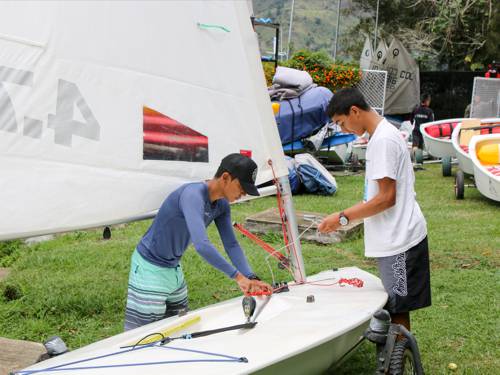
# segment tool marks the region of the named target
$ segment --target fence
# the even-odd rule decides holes
[[[383,115],[384,113],[384,106],[387,82],[387,72],[378,70],[362,70],[362,77],[360,81],[356,86],[363,94],[368,104],[380,114]]]

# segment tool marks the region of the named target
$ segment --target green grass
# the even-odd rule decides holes
[[[475,189],[465,189],[466,200],[455,201],[453,190],[453,178],[442,178],[438,165],[432,165],[417,173],[417,197],[428,223],[431,260],[433,306],[412,313],[412,328],[418,339],[426,372],[430,374],[448,374],[447,363],[457,363],[459,374],[497,374],[500,367],[499,281],[500,245],[500,205],[485,198]],[[125,298],[130,255],[150,222],[138,222],[113,230],[112,241],[101,240],[101,230],[78,232],[57,236],[54,240],[31,246],[18,242],[0,243],[0,266],[8,266],[13,269],[8,279],[0,283],[0,337],[41,341],[54,334],[59,334],[72,349],[82,346],[122,331]],[[190,248],[183,259],[183,265],[190,291],[190,306],[192,309],[240,295],[236,284],[209,266]],[[376,273],[376,262],[363,256],[363,239],[358,238],[332,246],[321,246],[310,243],[303,243],[303,252],[308,275],[328,268],[355,265]],[[335,197],[299,196],[294,198],[295,209],[323,212],[337,211],[358,201],[362,195],[363,176],[337,177],[339,190]],[[364,343],[335,374],[361,374],[373,372],[375,354],[373,345]],[[275,205],[275,197],[271,197],[233,206],[233,219],[243,222],[245,217]],[[262,251],[245,239],[241,239],[254,270],[269,281],[270,275]],[[221,243],[213,225],[209,231],[211,238],[219,248]],[[276,236],[265,236],[274,246],[279,247]],[[272,264],[278,279],[286,278],[284,271],[277,270]]]

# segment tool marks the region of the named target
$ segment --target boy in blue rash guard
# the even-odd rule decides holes
[[[183,185],[169,195],[163,203],[151,226],[142,238],[132,256],[124,328],[128,330],[177,314],[187,307],[187,288],[181,266],[180,260],[190,243],[207,262],[231,278],[237,283],[244,294],[255,292],[272,292],[271,286],[259,280],[253,273],[233,232],[229,203],[238,199],[246,194],[259,195],[255,183],[257,166],[253,160],[240,154],[230,154],[223,159],[214,178],[206,182],[190,183]],[[206,228],[214,220],[224,246],[232,264],[228,263],[208,239]]]

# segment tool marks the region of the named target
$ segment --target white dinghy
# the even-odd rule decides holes
[[[465,174],[472,176],[474,175],[474,167],[469,152],[469,143],[474,136],[491,132],[497,132],[496,126],[500,129],[500,118],[492,118],[490,119],[465,119],[454,128],[451,138],[452,143],[458,163],[460,169],[457,171],[455,179],[455,194],[457,199],[464,199]]]
[[[461,118],[456,118],[454,119],[449,119],[436,121],[425,123],[420,125],[420,131],[422,135],[427,152],[434,157],[441,158],[442,164],[442,170],[443,176],[451,176],[451,160],[455,155],[455,151],[451,142],[451,136],[454,129],[461,122],[467,119]]]
[[[131,346],[150,334],[167,331],[171,337],[182,337],[183,334],[215,329],[245,323],[240,297],[191,312],[182,317],[173,317],[141,327],[45,361],[19,372],[25,375],[37,373],[44,374],[135,374],[139,373],[158,374],[172,373],[193,374],[245,374],[249,373],[268,374],[321,374],[340,359],[357,344],[373,313],[385,304],[386,296],[379,279],[368,273],[354,267],[331,271],[326,271],[308,278],[308,283],[302,285],[290,284],[290,292],[277,293],[258,302],[255,328],[233,330],[206,336],[174,340],[161,345],[160,336],[148,336],[154,341],[146,345]],[[343,277],[364,279],[364,287],[331,285]],[[258,308],[265,304],[260,313]]]
[[[248,3],[241,1],[89,2],[0,2],[0,149],[1,187],[0,240],[88,228],[144,218],[157,209],[168,194],[184,182],[205,180],[213,175],[221,159],[229,153],[238,152],[251,156],[259,166],[257,184],[276,178],[279,184],[281,204],[285,211],[291,274],[296,283],[289,286],[289,291],[262,298],[254,316],[256,324],[245,323],[240,298],[160,321],[47,360],[17,373],[85,374],[190,373],[229,374],[253,372],[311,374],[323,372],[353,348],[374,312],[385,304],[387,296],[378,278],[355,267],[306,277],[283,152],[265,83],[256,35],[252,28]],[[160,345],[158,331],[168,338],[184,337]],[[359,288],[348,283],[349,279],[361,279],[365,284]],[[207,331],[235,326],[218,333],[206,335]]]
[[[488,198],[500,202],[500,134],[491,134],[474,136],[471,141],[469,147],[469,152],[473,163],[475,183],[479,191]]]

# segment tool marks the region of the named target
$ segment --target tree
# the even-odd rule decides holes
[[[419,0],[415,1],[399,0],[379,2],[379,26],[383,35],[393,35],[404,42],[421,62],[431,65],[440,65],[450,70],[478,66],[483,62],[487,63],[494,59],[498,52],[499,32],[499,14],[500,2],[492,0]],[[377,0],[352,0],[359,9],[370,14],[370,20],[376,9]],[[359,28],[373,34],[373,22],[360,22]]]

